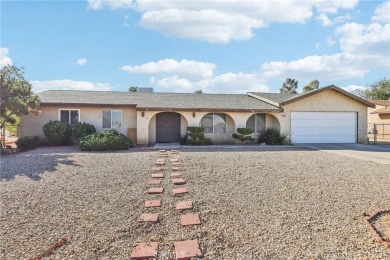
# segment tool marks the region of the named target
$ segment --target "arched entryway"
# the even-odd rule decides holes
[[[156,142],[159,143],[167,143],[178,142],[180,141],[181,133],[181,115],[177,113],[173,112],[163,112],[156,115]]]

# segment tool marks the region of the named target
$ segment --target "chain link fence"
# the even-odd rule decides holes
[[[389,144],[390,146],[390,123],[372,123],[368,124],[368,135],[369,143],[372,144]]]

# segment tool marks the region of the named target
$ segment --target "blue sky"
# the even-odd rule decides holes
[[[248,91],[277,92],[286,78],[294,78],[299,81],[299,90],[314,79],[318,79],[321,87],[333,84],[351,90],[374,82],[384,77],[390,78],[390,1],[359,1],[355,0],[341,1],[318,0],[260,1],[219,0],[209,1],[117,1],[111,0],[67,1],[3,1],[1,3],[1,48],[0,67],[10,63],[24,68],[26,78],[30,81],[37,92],[49,89],[107,90],[126,91],[131,86],[152,87],[159,92],[193,92],[200,89],[207,93],[244,93]]]

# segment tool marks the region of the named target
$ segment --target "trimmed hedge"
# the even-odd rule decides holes
[[[88,123],[82,122],[84,123],[78,123],[72,126],[72,132],[74,137],[78,140],[83,137],[87,136],[91,134],[96,133],[96,129],[94,125]]]
[[[233,133],[232,136],[233,138],[238,140],[241,141],[242,144],[247,141],[252,141],[256,140],[252,138],[251,135],[253,133],[253,129],[251,128],[237,128],[237,132],[240,134]]]
[[[207,138],[204,137],[204,127],[187,127],[188,132],[188,136],[184,136],[186,137],[182,138],[181,143],[191,145],[211,145],[212,143],[211,139]]]
[[[72,134],[72,130],[71,126],[67,123],[58,121],[56,119],[55,121],[49,120],[51,121],[43,126],[43,131],[45,135],[50,142],[55,145],[65,145],[69,143]]]
[[[260,132],[258,140],[258,143],[264,143],[268,145],[278,145],[289,144],[289,141],[286,133],[280,133],[280,131],[276,129],[272,128],[268,128]]]
[[[29,149],[34,149],[39,146],[39,137],[37,136],[25,136],[20,138],[15,142],[18,148],[22,151],[31,150]]]
[[[100,133],[96,133],[80,138],[79,142],[79,146],[82,151],[97,151],[118,150],[126,150],[133,146],[133,141],[124,135],[120,133],[115,130],[107,130]]]

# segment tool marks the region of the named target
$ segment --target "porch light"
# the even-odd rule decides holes
[[[196,113],[194,112],[192,112],[192,116],[195,117],[196,115]]]
[[[145,112],[143,110],[141,113],[142,118],[143,117],[145,116]]]

